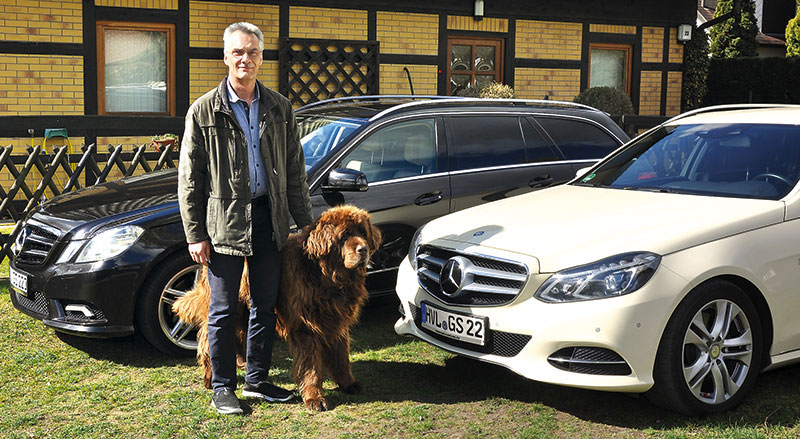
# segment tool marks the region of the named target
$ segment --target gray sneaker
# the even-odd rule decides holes
[[[233,391],[229,389],[223,389],[214,392],[211,404],[216,409],[219,414],[244,414],[238,399]]]
[[[290,391],[274,385],[267,381],[263,381],[257,384],[245,383],[242,393],[242,397],[247,397],[260,398],[272,402],[287,402],[295,398],[295,394]]]

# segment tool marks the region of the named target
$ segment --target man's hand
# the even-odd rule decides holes
[[[210,258],[210,244],[208,240],[195,243],[190,243],[188,246],[188,250],[191,257],[194,262],[199,263],[204,265],[208,265]]]

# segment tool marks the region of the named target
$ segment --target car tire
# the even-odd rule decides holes
[[[192,288],[201,266],[193,262],[187,252],[179,251],[160,262],[151,272],[140,291],[136,307],[136,321],[138,329],[148,342],[161,351],[168,354],[178,356],[190,356],[195,354],[197,345],[195,328],[180,321],[171,310],[172,303]]]
[[[654,386],[646,394],[647,398],[655,404],[667,409],[690,415],[702,415],[729,410],[739,405],[751,389],[760,371],[764,340],[759,316],[753,303],[744,291],[736,285],[727,281],[715,280],[701,285],[689,294],[676,309],[668,323],[661,340],[654,368]]]

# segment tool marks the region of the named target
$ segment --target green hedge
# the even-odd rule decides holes
[[[800,58],[733,58],[729,59],[711,59],[708,78],[708,91],[703,103],[709,105],[732,103],[791,103],[800,104]]]

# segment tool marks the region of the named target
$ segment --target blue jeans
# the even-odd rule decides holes
[[[247,369],[245,379],[249,383],[256,384],[267,379],[270,366],[276,321],[275,309],[279,286],[281,262],[279,253],[272,238],[271,218],[267,204],[258,199],[253,203],[253,255],[247,258],[250,275],[250,313],[249,317],[246,356]],[[245,257],[233,256],[216,253],[212,250],[208,273],[211,296],[209,306],[208,335],[210,357],[212,369],[212,386],[215,391],[224,388],[235,390],[237,386],[236,363],[236,326],[238,303],[238,293]]]

